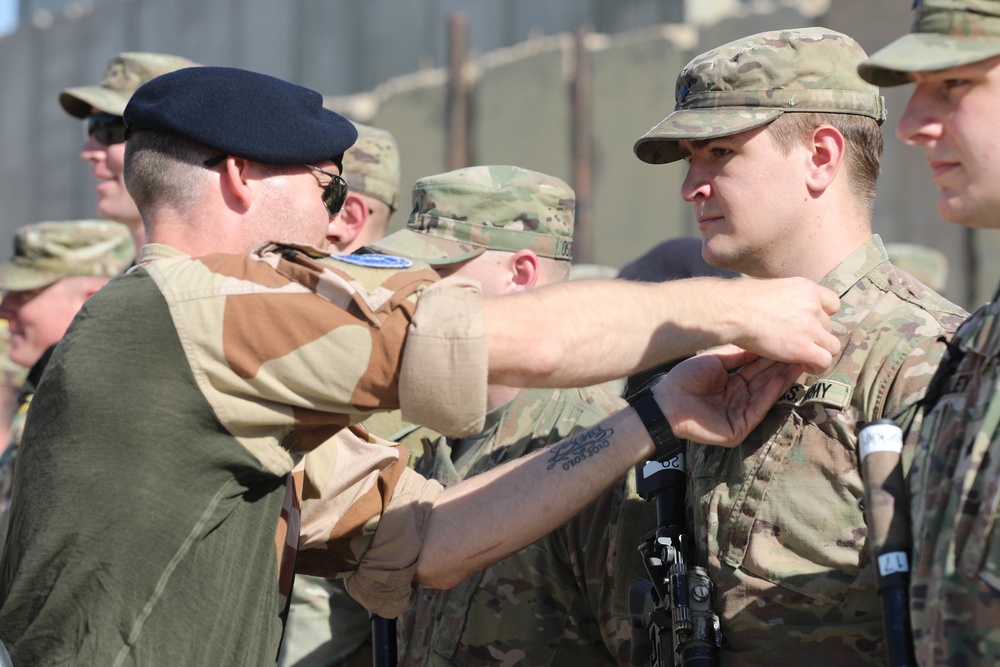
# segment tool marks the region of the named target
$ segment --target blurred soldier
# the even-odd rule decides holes
[[[618,530],[634,482],[628,476],[555,532],[461,582],[452,591],[419,587],[414,605],[399,619],[400,665],[504,664],[516,656],[519,665],[615,665],[628,651],[629,623],[622,617],[614,618],[613,578]],[[429,262],[442,276],[461,276],[478,280],[486,297],[500,297],[567,280],[570,269],[575,196],[571,188],[559,179],[514,166],[470,167],[418,180],[413,189],[414,210],[407,228],[373,244],[375,250]],[[416,463],[414,469],[446,487],[589,428],[625,404],[602,386],[579,389],[524,389],[492,383],[488,386],[486,428],[465,438],[439,437]],[[630,544],[626,552],[639,567],[638,555]],[[649,514],[646,529],[655,528],[655,518]],[[631,492],[634,505],[647,509]]]
[[[0,443],[6,443],[9,439],[9,427],[17,406],[16,395],[21,387],[27,373],[27,369],[11,361],[9,357],[10,343],[10,331],[6,320],[0,320]]]
[[[5,320],[10,332],[9,360],[13,363],[30,370],[18,395],[18,406],[0,462],[0,547],[6,539],[14,464],[26,413],[34,391],[55,345],[62,337],[84,302],[133,261],[135,252],[128,228],[119,223],[99,220],[82,220],[38,223],[18,229],[15,236],[13,260],[0,267],[0,289],[5,293],[0,306],[0,318]]]
[[[125,127],[122,115],[132,93],[142,84],[161,74],[198,64],[183,57],[156,53],[126,52],[118,55],[110,61],[101,83],[96,85],[68,88],[60,92],[59,101],[63,109],[72,116],[83,120],[85,139],[80,155],[82,159],[90,164],[96,181],[97,213],[100,217],[119,222],[129,227],[137,254],[145,242],[145,234],[140,214],[124,185],[123,170]]]
[[[624,266],[618,273],[619,278],[636,281],[657,282],[702,276],[738,277],[739,273],[713,267],[706,262],[702,255],[702,241],[698,238],[679,237],[665,240]]]
[[[886,250],[891,262],[914,276],[933,290],[939,292],[943,292],[947,284],[948,266],[947,256],[941,251],[918,244],[897,242],[885,244]]]
[[[867,552],[856,436],[857,425],[892,414],[920,398],[945,349],[945,341],[963,319],[963,311],[890,263],[880,238],[872,235],[870,220],[882,145],[880,127],[885,111],[877,89],[856,76],[855,67],[866,55],[853,39],[822,27],[760,33],[719,47],[693,59],[676,78],[676,111],[635,143],[636,156],[647,163],[688,162],[681,197],[690,202],[702,236],[704,257],[711,265],[758,278],[803,276],[838,292],[842,306],[832,320],[842,348],[828,373],[801,375],[744,442],[731,450],[692,444],[688,451],[689,497],[700,561],[709,568],[725,640],[723,665],[883,665],[885,656],[880,603],[875,590],[872,560]],[[916,432],[907,440],[911,454]]]
[[[920,665],[978,667],[1000,665],[1000,431],[998,427],[1000,364],[1000,291],[990,303],[980,308],[958,331],[924,401],[926,416],[910,478],[913,551],[910,597],[917,658]],[[972,228],[1000,229],[1000,151],[998,147],[997,119],[1000,114],[1000,0],[918,0],[913,3],[914,19],[910,33],[891,43],[857,68],[862,77],[880,86],[916,84],[896,130],[900,140],[922,149],[938,193],[937,210],[945,220]]]
[[[396,210],[400,178],[400,156],[396,140],[389,131],[357,123],[353,123],[358,131],[358,141],[344,154],[343,177],[348,187],[347,197],[329,235],[331,243],[339,253],[351,253],[381,238],[386,234],[392,213]]]
[[[840,300],[829,290],[802,278],[764,281],[695,280],[654,285],[602,280],[553,285],[499,298],[482,298],[474,280],[438,277],[427,265],[384,255],[330,255],[328,231],[345,198],[340,159],[358,135],[350,122],[323,108],[320,94],[269,76],[232,68],[195,66],[159,76],[136,90],[127,107],[126,181],[150,235],[139,264],[90,299],[53,354],[26,423],[12,505],[9,537],[0,562],[0,635],[15,664],[264,664],[277,656],[292,569],[325,577],[345,576],[351,596],[381,616],[396,617],[408,606],[414,582],[446,588],[546,535],[578,513],[641,461],[667,452],[657,424],[672,423],[678,435],[725,445],[739,441],[804,366],[824,369],[840,345],[827,328]],[[698,358],[717,365],[608,418],[591,430],[446,489],[407,468],[407,450],[379,441],[356,425],[373,412],[400,407],[406,419],[458,436],[482,429],[488,383],[518,386],[585,386],[727,341],[740,345]],[[737,405],[750,414],[742,424],[704,420]]]
[[[301,667],[342,665],[353,659],[359,664],[371,665],[369,612],[348,595],[343,581],[297,574],[292,590],[291,603],[278,665]],[[400,178],[400,157],[396,140],[389,131],[354,122],[358,135],[357,142],[343,154],[344,179],[349,189],[339,215],[332,221],[328,236],[332,251],[345,255],[383,237],[388,229],[389,219],[397,204]],[[365,427],[373,433],[390,440],[416,432],[418,427],[401,421],[399,410],[374,415],[365,421]]]
[[[700,238],[679,237],[665,240],[634,260],[625,265],[618,273],[619,278],[636,281],[649,282],[660,282],[701,276],[738,277],[739,273],[713,267],[706,262],[702,255],[702,242]],[[624,396],[630,396],[649,384],[656,378],[666,373],[682,360],[678,359],[654,368],[631,375],[625,381]]]

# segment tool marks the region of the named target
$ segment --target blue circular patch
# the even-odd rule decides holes
[[[399,269],[409,268],[413,265],[413,261],[400,257],[378,254],[358,254],[344,255],[332,254],[329,256],[333,259],[360,266],[376,268]]]

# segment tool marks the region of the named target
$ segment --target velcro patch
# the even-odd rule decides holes
[[[819,380],[809,387],[799,384],[793,386],[777,401],[776,405],[799,407],[809,404],[817,404],[843,410],[849,406],[853,391],[853,385],[831,380]]]
[[[375,268],[398,269],[404,269],[412,266],[413,262],[405,258],[387,255],[378,254],[345,255],[332,254],[329,256],[333,259],[356,265]]]

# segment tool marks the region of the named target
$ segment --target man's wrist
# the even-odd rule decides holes
[[[683,451],[684,446],[681,440],[677,438],[654,396],[651,389],[647,387],[627,400],[644,425],[654,445],[655,452],[652,459],[663,462],[675,457]]]

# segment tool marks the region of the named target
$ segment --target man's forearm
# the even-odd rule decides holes
[[[436,500],[430,514],[416,569],[416,581],[440,588],[449,588],[475,572],[537,540],[563,524],[629,471],[630,467],[653,456],[653,441],[635,410],[629,406],[582,433],[447,488]],[[732,447],[743,440],[800,372],[800,368],[761,359],[748,361],[749,354],[731,348],[690,360],[652,389],[657,401],[679,438]]]
[[[631,466],[652,454],[653,447],[645,428],[629,407],[584,432],[544,449],[447,488],[434,504],[417,565],[416,580],[436,588],[449,588],[476,572],[539,539],[571,518],[628,471]]]
[[[777,360],[804,363],[814,369],[826,368],[839,345],[830,332],[829,313],[835,312],[839,302],[833,293],[805,279],[769,280],[700,278],[659,284],[628,283],[624,281],[579,281],[533,290],[527,293],[483,301],[490,346],[490,382],[520,386],[580,386],[618,377],[714,346],[730,342]]]

